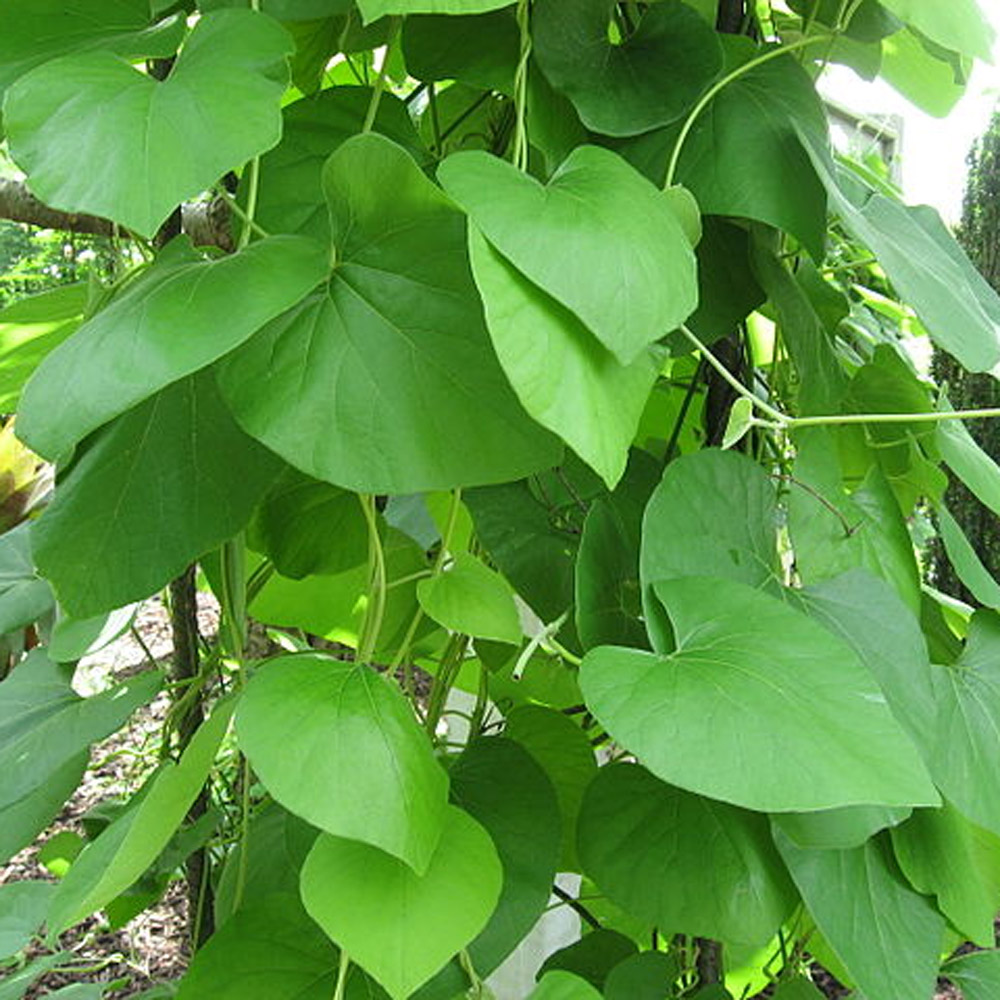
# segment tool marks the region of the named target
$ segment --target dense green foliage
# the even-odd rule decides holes
[[[885,78],[931,112],[945,111],[991,34],[974,0],[804,0],[746,5],[728,0],[118,0],[10,0],[0,12],[4,140],[35,195],[59,211],[109,216],[134,243],[144,262],[102,284],[63,286],[0,311],[0,382],[21,439],[58,470],[45,510],[0,537],[0,621],[8,632],[36,622],[41,640],[0,685],[0,861],[34,841],[78,784],[92,745],[117,730],[165,681],[155,669],[83,697],[72,687],[77,660],[126,626],[135,604],[169,585],[178,645],[160,759],[129,802],[88,821],[86,841],[57,886],[0,893],[0,949],[12,955],[8,997],[66,957],[25,960],[18,950],[44,923],[48,943],[98,909],[118,926],[152,903],[188,861],[196,952],[187,976],[155,994],[189,1000],[448,1000],[491,996],[485,982],[544,914],[557,872],[580,874],[581,938],[544,959],[532,1000],[744,997],[777,980],[778,997],[809,1000],[807,953],[817,956],[869,1000],[929,999],[941,965],[976,998],[1000,992],[1000,950],[949,961],[962,940],[990,949],[1000,893],[1000,588],[941,501],[952,478],[1000,514],[1000,470],[914,359],[926,338],[972,373],[999,370],[1000,300],[931,209],[907,207],[878,173],[834,153],[814,80],[830,59]],[[197,246],[178,230],[179,204],[212,192],[231,205],[236,252]],[[954,567],[980,609],[926,585],[918,558],[929,508],[936,510]],[[182,625],[193,563],[222,605],[218,642],[201,651]],[[288,652],[261,661],[247,658],[247,620],[261,622]]]

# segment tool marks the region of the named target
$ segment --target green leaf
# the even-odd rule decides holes
[[[558,711],[539,705],[525,705],[512,710],[506,720],[505,735],[523,747],[545,771],[555,789],[562,817],[561,870],[576,870],[576,822],[584,792],[597,771],[597,764],[587,734],[569,717]]]
[[[664,353],[657,347],[646,348],[635,361],[623,367],[611,352],[596,341],[584,325],[569,311],[528,280],[497,252],[476,229],[469,227],[469,246],[473,270],[485,308],[488,328],[501,366],[524,407],[540,424],[559,434],[612,488],[624,471],[629,446],[636,432],[648,396],[660,370]]]
[[[966,648],[955,665],[936,668],[932,675],[939,704],[939,712],[934,732],[935,751],[932,761],[932,773],[944,796],[967,818],[1000,837],[1000,798],[982,791],[992,787],[995,780],[994,762],[1000,750],[1000,616],[993,611],[978,611],[972,616]]]
[[[421,580],[417,585],[417,595],[421,606],[427,615],[450,630],[473,636],[517,645],[521,642],[522,632],[512,589],[501,576],[467,553],[459,553],[446,571],[429,579]]]
[[[850,806],[837,809],[805,813],[779,813],[771,815],[772,824],[798,846],[806,848],[829,849],[846,849],[860,847],[880,830],[897,825],[911,815],[912,809],[898,807]]]
[[[223,702],[216,706],[211,716],[198,730],[178,762],[167,761],[154,775],[140,801],[108,826],[77,858],[60,884],[47,919],[50,936],[55,936],[107,904],[130,887],[158,857],[182,822],[205,784],[232,715],[232,704]]]
[[[345,141],[361,131],[373,91],[363,87],[339,86],[326,89],[313,96],[289,104],[283,111],[282,141],[261,157],[260,164],[256,221],[269,233],[292,232],[309,236],[327,243],[330,239],[330,215],[322,184],[322,168],[327,158]],[[372,128],[402,146],[420,162],[427,156],[404,103],[391,94],[382,95]],[[245,176],[239,194],[241,202],[246,202],[249,179]]]
[[[684,143],[677,165],[676,179],[691,189],[704,213],[757,219],[785,230],[797,238],[818,262],[824,255],[826,220],[826,195],[797,134],[797,128],[811,136],[820,147],[827,142],[826,115],[811,79],[791,54],[761,64],[740,75],[718,93],[699,116]],[[760,55],[760,49],[745,37],[729,37],[725,39],[728,70]]]
[[[995,34],[991,24],[975,0],[954,0],[945,8],[933,0],[880,0],[886,9],[943,47],[990,62],[992,46]]]
[[[640,766],[629,764],[605,766],[588,788],[582,804],[578,828],[578,852],[585,872],[612,901],[648,924],[678,932],[751,947],[767,944],[794,907],[797,897],[773,844],[767,818],[666,785]]]
[[[0,311],[0,412],[15,411],[24,385],[44,358],[76,330],[80,323],[88,298],[88,286],[84,283],[57,287],[19,300]]]
[[[748,397],[738,397],[731,407],[722,442],[722,450],[728,450],[740,441],[752,429],[754,422],[754,404]]]
[[[106,614],[84,619],[65,617],[58,618],[52,630],[48,646],[49,656],[57,662],[73,662],[102,649],[123,634],[134,621],[138,605],[132,604]]]
[[[578,0],[573,4],[560,0],[539,0],[532,11],[533,56],[553,87],[571,99],[584,123],[594,131],[615,136],[635,135],[679,119],[721,71],[723,59],[721,46],[713,29],[692,9],[681,3],[656,4],[645,11],[637,29],[619,44],[613,44],[608,34],[614,6],[613,0]]]
[[[744,584],[718,578],[688,577],[654,583],[654,591],[669,613],[677,639],[677,651],[665,656],[617,647],[602,647],[585,655],[579,679],[588,706],[609,733],[661,779],[695,792],[760,811],[804,811],[860,804],[904,805],[937,804],[938,798],[912,743],[892,716],[875,681],[847,645],[795,609]]]
[[[680,975],[679,963],[674,955],[656,951],[648,951],[627,958],[612,969],[605,982],[604,993],[606,1000],[664,1000],[670,995],[675,981]]]
[[[546,973],[536,987],[529,996],[527,1000],[600,1000],[601,994],[585,980],[566,971],[556,970]]]
[[[316,841],[301,873],[301,892],[307,911],[333,939],[396,1000],[404,1000],[482,930],[496,906],[504,876],[492,841],[484,829],[463,810],[448,806],[439,843],[423,875],[419,875],[401,861],[369,845],[324,834]]]
[[[32,544],[37,567],[51,582],[63,607],[77,617],[88,617],[145,598],[177,576],[193,560],[239,532],[281,467],[274,456],[238,429],[219,396],[211,369],[174,383],[90,436],[80,447],[73,461],[58,480],[55,498],[32,527]]]
[[[429,866],[445,822],[448,781],[410,707],[396,687],[366,666],[343,662],[313,653],[272,659],[247,685],[237,713],[238,742],[269,792],[284,806],[321,829],[378,846],[421,873]]]
[[[49,584],[36,575],[31,551],[30,536],[30,523],[25,522],[0,536],[0,636],[25,627],[37,621],[54,609],[54,599]]]
[[[51,896],[56,889],[52,883],[40,881],[17,881],[0,886],[0,958],[6,958],[18,952],[28,944],[45,920]]]
[[[929,901],[904,882],[884,842],[878,839],[851,850],[807,850],[796,847],[778,831],[775,840],[812,916],[823,935],[867,1000],[898,1000],[899,996],[922,997],[933,994],[944,921]]]
[[[892,841],[896,857],[909,882],[920,892],[937,897],[941,911],[961,933],[983,948],[994,945],[994,919],[1000,904],[1000,837],[970,822],[946,801],[941,809],[917,809],[908,821],[892,830]]]
[[[164,262],[157,264],[45,359],[25,388],[18,413],[17,434],[38,453],[52,459],[65,458],[87,434],[186,375],[191,374],[219,359],[316,286],[327,273],[327,254],[320,245],[300,237],[276,237],[257,243],[240,253],[210,263],[193,256],[185,239],[170,249]]]
[[[23,848],[31,844],[40,833],[47,828],[80,783],[89,759],[89,752],[83,751],[47,773],[32,790],[22,797],[0,809],[0,864],[5,864]]]
[[[1000,585],[983,563],[975,549],[945,505],[940,503],[936,509],[936,514],[941,540],[948,558],[960,580],[978,602],[987,607],[1000,608]]]
[[[337,574],[366,563],[368,556],[368,527],[357,495],[311,478],[289,469],[258,507],[248,531],[250,547],[266,553],[280,574],[293,579],[301,579],[312,574]]]
[[[1000,988],[1000,951],[990,951],[964,955],[960,958],[950,962],[942,969],[942,973],[961,987],[965,1000],[993,1000]]]
[[[0,770],[5,776],[0,793],[0,808],[7,809],[34,791],[41,782],[73,761],[91,744],[115,732],[135,709],[149,701],[159,688],[162,678],[158,671],[146,672],[107,690],[87,698],[77,696],[70,685],[72,672],[51,662],[42,650],[34,650],[0,686]]]
[[[72,55],[48,62],[20,78],[7,92],[3,118],[14,159],[27,174],[33,192],[51,207],[108,217],[150,238],[176,205],[214,185],[222,175],[279,142],[281,126],[279,102],[287,81],[285,58],[292,48],[289,36],[274,20],[252,11],[228,10],[203,15],[193,30],[167,80],[159,82],[106,50]],[[98,165],[100,169],[80,170],[81,162]],[[199,126],[193,129],[187,124],[193,114]]]
[[[969,432],[963,422],[956,420],[945,420],[937,423],[935,430],[935,442],[942,458],[949,468],[972,492],[981,502],[1000,517],[1000,468],[994,459],[981,448]]]
[[[402,29],[401,43],[408,74],[425,82],[453,80],[486,90],[493,90],[512,96],[520,45],[516,22],[508,10],[461,17],[445,15],[407,16]]]
[[[803,977],[798,977],[780,983],[774,994],[774,1000],[823,1000],[824,995],[810,980]]]
[[[598,989],[602,989],[612,969],[637,953],[636,943],[628,937],[612,929],[601,927],[583,934],[577,941],[550,954],[539,970],[537,976],[543,979],[552,970],[564,970],[585,980]]]
[[[184,32],[184,19],[176,14],[157,24],[151,24],[149,0],[12,0],[8,0],[0,14],[0,95],[16,79],[38,65],[68,53],[102,49],[127,57],[168,57],[174,53]]]
[[[500,158],[478,151],[454,154],[441,163],[437,174],[447,193],[467,211],[475,225],[496,251],[535,285],[573,313],[624,366],[642,356],[646,347],[683,322],[697,307],[698,291],[694,251],[669,198],[612,151],[586,144],[575,149],[544,185]]]
[[[98,984],[81,984],[71,985],[51,992],[46,995],[56,1000],[100,1000],[104,995],[105,986]]]
[[[0,982],[0,1000],[20,1000],[35,981],[54,968],[64,963],[73,956],[68,952],[62,952],[57,954],[45,955],[29,962],[23,967],[6,975]]]
[[[512,479],[555,463],[559,454],[553,439],[525,416],[492,353],[468,265],[463,216],[426,177],[403,149],[371,132],[343,142],[324,167],[324,188],[330,205],[338,262],[327,287],[266,327],[232,357],[222,372],[222,388],[240,423],[294,466],[318,478],[367,493],[402,493]],[[339,387],[331,400],[329,385]]]
[[[955,63],[961,64],[961,57],[944,51],[913,30],[905,28],[882,40],[878,59],[872,68],[872,74],[876,73],[912,104],[927,114],[940,118],[949,115],[966,92],[967,76]]]
[[[358,6],[367,24],[385,15],[438,14],[476,14],[498,9],[509,5],[510,0],[358,0]]]

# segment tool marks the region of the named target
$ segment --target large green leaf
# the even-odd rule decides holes
[[[448,781],[400,690],[369,668],[311,653],[271,660],[248,684],[236,714],[239,743],[270,793],[284,806],[323,830],[378,846],[421,872],[426,870],[440,838],[446,813]]]
[[[577,146],[544,186],[502,159],[477,151],[456,154],[444,160],[437,174],[446,191],[468,212],[476,227],[503,257],[533,283],[572,312],[624,366],[638,359],[647,346],[683,322],[697,307],[698,295],[695,254],[669,199],[615,153],[597,146]]]
[[[994,919],[1000,906],[1000,837],[972,823],[946,801],[941,809],[917,809],[908,821],[892,830],[892,844],[901,868],[908,880],[918,891],[937,897],[941,911],[959,931],[982,948],[994,945]]]
[[[1000,951],[990,951],[963,955],[960,959],[949,963],[942,969],[942,973],[961,987],[965,1000],[993,1000],[1000,989]]]
[[[43,64],[21,78],[8,90],[4,106],[4,122],[14,159],[26,173],[33,192],[52,207],[109,217],[145,236],[152,236],[176,205],[212,186],[224,173],[278,143],[281,127],[279,102],[287,81],[286,55],[291,51],[291,39],[276,21],[254,11],[226,10],[203,15],[193,30],[168,78],[162,82],[136,70],[111,52],[103,50],[66,56]]]
[[[54,609],[54,599],[49,584],[36,575],[31,552],[29,523],[23,523],[0,536],[0,636],[25,627],[37,621]]]
[[[891,714],[873,677],[843,641],[779,600],[730,579],[688,577],[654,583],[654,591],[671,618],[678,646],[673,654],[659,655],[618,647],[603,647],[587,652],[579,673],[586,704],[617,742],[631,750],[657,776],[680,787],[755,810],[804,811],[860,804],[906,805],[937,804],[938,798],[915,748]]]
[[[316,477],[365,492],[396,493],[509,480],[555,463],[559,456],[555,440],[527,418],[508,386],[489,343],[466,257],[464,216],[424,175],[405,151],[382,136],[368,133],[344,142],[327,161],[322,180],[330,208],[338,261],[327,287],[272,323],[232,356],[222,375],[223,390],[244,427],[294,465]]]
[[[605,982],[604,993],[606,1000],[665,1000],[669,995],[680,972],[677,956],[657,951],[649,951],[628,957],[612,969]]]
[[[428,979],[483,929],[496,905],[502,887],[503,871],[489,834],[460,808],[448,805],[438,845],[423,876],[417,874],[403,862],[365,843],[322,834],[302,867],[301,892],[307,910],[329,936],[397,1000],[403,1000]]]
[[[391,14],[403,15],[418,14],[476,14],[508,6],[511,0],[358,0],[358,6],[366,22],[371,22],[383,16]]]
[[[281,142],[261,157],[255,218],[265,231],[272,233],[286,232],[299,233],[327,242],[330,237],[329,211],[322,187],[322,168],[327,158],[346,140],[361,131],[372,96],[371,88],[340,86],[326,89],[288,105],[283,112],[283,129]],[[419,161],[425,154],[405,104],[391,94],[383,94],[372,128],[409,150]],[[249,179],[245,177],[240,193],[242,201],[246,201]]]
[[[804,813],[777,813],[772,815],[772,824],[799,847],[826,849],[843,849],[860,847],[880,830],[894,826],[907,818],[913,811],[905,807],[850,806],[843,808]]]
[[[281,468],[275,457],[239,429],[220,400],[211,369],[178,381],[94,433],[78,449],[73,462],[58,479],[55,498],[32,528],[32,546],[39,571],[51,581],[62,606],[76,617],[87,617],[145,598],[179,574],[194,559],[232,537],[248,523],[254,507]]]
[[[826,194],[795,129],[808,133],[821,148],[827,141],[826,115],[811,79],[791,54],[764,63],[742,74],[720,91],[697,119],[681,150],[676,177],[693,191],[704,213],[745,217],[773,224],[795,236],[817,261],[823,257],[826,225]],[[726,38],[727,68],[733,68],[760,53],[747,38]]]
[[[104,49],[123,56],[167,57],[173,54],[184,32],[184,21],[180,15],[174,15],[159,24],[152,23],[150,0],[11,0],[0,11],[0,93],[16,79],[37,65],[68,53]]]
[[[29,943],[45,919],[52,894],[56,887],[49,882],[24,880],[0,885],[0,958],[6,958],[16,953]]]
[[[255,331],[303,297],[327,275],[327,253],[320,245],[301,237],[276,237],[254,244],[242,252],[210,263],[193,255],[186,240],[171,249],[164,262],[157,265],[47,357],[24,389],[18,415],[17,434],[38,453],[53,459],[67,456],[77,442],[106,422],[179,379],[209,365],[251,336]]]
[[[475,229],[470,227],[469,246],[476,282],[483,299],[489,331],[502,368],[527,412],[544,426],[556,432],[612,487],[620,478],[647,399],[664,359],[661,348],[648,347],[629,365],[622,365],[609,350],[596,341],[584,325],[568,310],[523,276]]]
[[[555,970],[545,973],[527,1000],[600,1000],[601,994],[587,981],[569,972],[561,970]]]
[[[617,764],[602,769],[585,793],[578,825],[578,851],[584,871],[612,901],[652,926],[755,948],[768,942],[794,907],[797,896],[774,846],[766,817],[669,786],[635,764]]]
[[[607,927],[599,927],[581,934],[578,940],[550,954],[543,963],[535,977],[543,979],[550,970],[564,970],[585,980],[595,987],[602,990],[611,970],[624,961],[638,953],[636,942],[618,931]]]
[[[1000,797],[990,792],[996,781],[995,761],[1000,753],[1000,616],[992,611],[978,611],[972,616],[966,648],[954,666],[936,668],[932,674],[939,703],[939,713],[934,731],[935,752],[932,762],[932,772],[944,796],[970,820],[1000,836]]]
[[[995,33],[990,22],[976,0],[954,0],[945,6],[934,0],[880,0],[885,8],[944,48],[989,61]]]
[[[973,493],[976,497],[996,515],[1000,517],[1000,465],[980,447],[961,421],[946,420],[937,423],[935,441],[942,458],[949,468]]]
[[[867,1000],[897,1000],[901,997],[929,997],[933,993],[944,922],[928,899],[904,882],[884,841],[876,839],[854,850],[809,850],[798,848],[778,831],[775,840],[816,924]]]
[[[956,520],[944,504],[939,504],[936,510],[939,533],[948,559],[960,580],[977,602],[987,607],[1000,608],[1000,585],[986,566]]]
[[[945,51],[914,30],[905,28],[882,40],[879,50],[879,58],[872,68],[901,95],[927,115],[943,118],[951,112],[967,91],[967,72],[961,68],[962,59],[955,54]]]
[[[679,2],[651,4],[634,32],[617,45],[608,36],[614,0],[578,0],[574,4],[560,0],[540,0],[534,5],[532,29],[535,60],[554,88],[570,98],[583,121],[593,131],[616,136],[635,135],[679,119],[692,105],[722,69],[722,50],[715,32],[694,10]]]
[[[135,709],[149,701],[159,688],[162,678],[158,672],[146,672],[89,698],[79,698],[70,685],[73,670],[53,664],[42,650],[35,650],[27,657],[0,686],[0,770],[5,776],[0,792],[0,809],[14,806],[71,761],[77,763],[81,752],[118,729]]]
[[[269,894],[236,914],[197,951],[187,973],[179,983],[177,1000],[305,1000],[328,1000],[333,995],[339,963],[339,952],[305,911],[295,892]],[[352,970],[348,977],[345,1000],[378,1000],[386,995],[357,970]]]
[[[417,595],[424,612],[437,622],[454,631],[516,645],[521,642],[522,632],[512,590],[506,580],[478,559],[466,553],[459,553],[446,572],[418,582]]]
[[[88,298],[88,287],[84,282],[55,288],[20,300],[0,311],[0,412],[11,412],[16,409],[23,386],[48,353],[57,347],[79,326]]]
[[[108,826],[76,859],[61,882],[47,918],[49,933],[54,936],[108,903],[131,886],[158,857],[182,822],[204,785],[230,721],[233,704],[219,704],[199,729],[177,763],[169,761],[151,779],[140,801]]]

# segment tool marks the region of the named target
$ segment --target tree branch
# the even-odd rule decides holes
[[[0,219],[74,233],[109,237],[115,234],[115,224],[108,219],[80,213],[71,213],[51,208],[35,197],[23,182],[9,179],[0,179]],[[234,249],[229,223],[230,211],[221,198],[207,203],[185,204],[182,208],[182,231],[189,235],[196,246],[217,246],[227,251]]]

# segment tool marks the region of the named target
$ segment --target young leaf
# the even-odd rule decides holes
[[[752,400],[745,397],[739,397],[734,403],[731,409],[722,441],[722,450],[728,450],[744,438],[753,426],[754,412]]]
[[[535,285],[573,313],[624,366],[638,359],[649,345],[687,319],[697,306],[698,289],[694,251],[668,198],[615,153],[599,147],[586,145],[577,147],[544,185],[501,159],[482,152],[459,153],[447,158],[438,169],[438,178],[450,196],[468,212],[476,228],[503,258]]]
[[[447,806],[447,778],[399,690],[368,667],[313,654],[279,657],[269,662],[247,685],[237,712],[238,741],[266,787],[278,802],[323,830],[377,846],[421,873],[427,870],[442,832]]]
[[[55,936],[96,910],[103,907],[134,883],[158,857],[180,825],[204,785],[230,721],[233,705],[223,702],[216,707],[211,716],[198,730],[178,763],[167,762],[154,776],[140,801],[111,824],[79,855],[60,884],[47,918],[50,935]]]
[[[338,262],[327,287],[272,323],[231,356],[221,375],[221,387],[242,426],[289,462],[312,476],[367,493],[404,493],[505,481],[556,464],[559,444],[527,417],[508,386],[490,346],[467,259],[464,216],[425,176],[409,155],[386,138],[369,132],[344,142],[327,161],[322,180],[331,212]]]
[[[256,243],[240,253],[210,263],[194,255],[186,238],[171,246],[165,260],[159,262],[44,360],[23,391],[17,422],[18,435],[38,453],[53,459],[66,459],[76,443],[103,424],[181,378],[204,368],[246,340],[260,327],[310,292],[327,273],[327,253],[320,245],[301,237],[276,237]],[[241,308],[232,309],[237,298]]]
[[[158,81],[105,50],[72,55],[43,64],[21,78],[9,89],[4,105],[4,122],[14,159],[28,175],[33,191],[51,207],[108,217],[149,238],[177,205],[211,187],[223,174],[276,144],[281,135],[280,98],[286,86],[285,56],[291,51],[291,39],[276,21],[253,11],[225,10],[201,16],[166,81]],[[184,127],[196,114],[199,128]],[[81,162],[90,163],[91,169],[78,169]]]
[[[578,825],[578,851],[584,871],[612,901],[650,925],[754,948],[768,942],[794,907],[797,896],[773,844],[766,817],[668,786],[637,765],[619,764],[602,768],[585,793]]]
[[[428,616],[451,630],[473,636],[517,645],[521,642],[522,632],[512,591],[508,583],[501,576],[467,553],[460,553],[446,572],[417,583],[417,594],[421,607]]]
[[[938,798],[915,747],[892,716],[874,679],[846,644],[783,602],[730,579],[688,577],[654,583],[654,592],[668,612],[676,634],[677,650],[666,656],[610,646],[592,650],[584,658],[579,677],[587,705],[610,734],[659,778],[694,792],[760,811],[804,811],[860,804],[904,805],[937,804]]]
[[[635,434],[650,391],[662,365],[664,354],[658,347],[648,347],[631,363],[623,366],[574,315],[517,271],[474,227],[469,228],[469,247],[473,270],[485,308],[489,332],[502,368],[525,410],[542,425],[557,433],[613,488],[626,466],[629,446]]]
[[[502,869],[490,837],[478,823],[460,809],[448,805],[439,843],[422,876],[401,861],[365,843],[322,834],[311,851],[301,873],[301,894],[307,910],[326,933],[397,1000],[403,1000],[428,979],[483,929],[498,900],[502,884]]]

